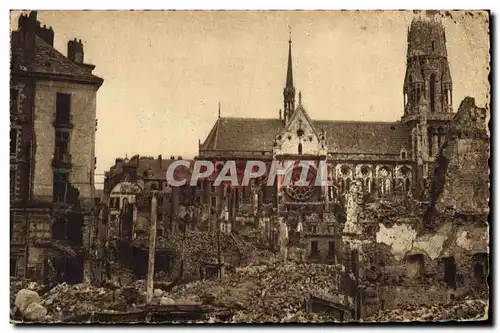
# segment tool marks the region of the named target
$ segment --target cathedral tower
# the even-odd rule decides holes
[[[420,17],[413,20],[409,29],[407,40],[408,44],[406,72],[403,89],[405,106],[404,111],[405,115],[410,115],[419,113],[425,110],[429,113],[448,113],[452,112],[452,83],[447,56],[446,39],[445,30],[440,20],[428,14],[424,17]]]
[[[439,17],[428,12],[423,12],[412,21],[408,30],[406,72],[403,85],[404,103],[404,114],[401,121],[406,124],[411,133],[413,159],[417,162],[419,178],[424,181],[428,176],[430,167],[444,142],[447,129],[454,115],[452,105],[452,83],[447,54],[445,29]]]

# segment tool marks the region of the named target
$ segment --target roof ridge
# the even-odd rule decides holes
[[[221,120],[228,119],[245,120],[275,120],[279,121],[279,118],[267,118],[249,117],[236,117],[228,116],[230,117],[224,116],[226,117],[220,117]]]

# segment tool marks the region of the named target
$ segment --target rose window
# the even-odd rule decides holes
[[[301,166],[297,166],[292,170],[291,181],[291,185],[285,187],[285,191],[293,200],[298,201],[305,201],[311,198],[315,192],[315,188],[314,186],[316,179],[316,171],[312,167],[308,167],[307,184],[302,184],[298,183],[300,179],[302,168]]]

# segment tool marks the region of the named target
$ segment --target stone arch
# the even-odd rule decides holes
[[[385,195],[391,193],[392,189],[392,174],[391,169],[387,166],[379,166],[378,165],[376,175],[377,173],[377,178],[379,194],[381,195]]]

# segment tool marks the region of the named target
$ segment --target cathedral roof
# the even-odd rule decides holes
[[[411,149],[410,137],[403,124],[395,122],[370,122],[315,120],[311,121],[318,132],[325,131],[328,144],[328,153],[358,154],[390,154],[399,155],[401,148]],[[205,141],[200,147],[200,151],[272,151],[274,141],[277,134],[284,126],[283,121],[278,119],[236,118],[219,118]]]
[[[17,71],[25,71],[45,75],[58,76],[62,78],[72,79],[92,83],[102,84],[103,79],[91,73],[91,69],[78,64],[69,59],[38,36],[35,37],[35,52],[34,57],[31,61],[21,41],[21,33],[18,31],[13,31],[11,39],[11,69]]]

